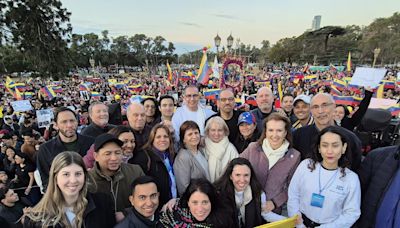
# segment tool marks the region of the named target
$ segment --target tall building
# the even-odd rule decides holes
[[[314,18],[312,22],[312,26],[311,30],[314,31],[320,29],[321,20],[321,16],[319,15],[315,16],[314,17]]]

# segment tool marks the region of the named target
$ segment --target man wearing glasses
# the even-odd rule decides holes
[[[188,120],[195,121],[199,126],[201,135],[204,135],[205,120],[215,113],[212,110],[202,107],[199,104],[200,96],[198,88],[195,86],[187,86],[184,91],[184,103],[182,107],[178,108],[172,118],[172,124],[174,128],[176,140],[179,140],[179,130],[182,123]]]
[[[236,137],[239,133],[238,124],[237,126],[239,115],[243,112],[241,111],[234,110],[236,104],[234,94],[231,89],[225,89],[220,92],[217,105],[218,105],[219,112],[215,114],[210,117],[211,118],[215,116],[219,116],[224,120],[227,125],[229,129],[229,134],[228,138],[231,143],[234,143]]]
[[[312,149],[316,138],[319,132],[328,126],[337,125],[334,120],[335,102],[333,98],[330,94],[324,93],[319,93],[312,98],[310,106],[311,108],[311,113],[314,119],[314,124],[302,127],[294,131],[293,136],[293,147],[298,150],[301,154],[301,159],[303,160],[310,157],[312,153]],[[351,166],[351,170],[356,171],[361,163],[361,142],[359,138],[352,132],[348,130],[343,128],[345,130],[346,134],[352,154],[352,161],[350,161]]]

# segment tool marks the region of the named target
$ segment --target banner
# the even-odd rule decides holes
[[[43,110],[37,110],[36,113],[38,125],[39,128],[44,128],[50,125],[53,119],[54,119],[54,115],[52,109],[45,109]]]
[[[33,108],[29,100],[21,100],[17,101],[11,102],[11,106],[12,106],[15,112],[23,112],[31,110],[33,110]]]
[[[255,227],[256,228],[292,228],[296,226],[297,215],[290,218],[275,222],[270,223]]]

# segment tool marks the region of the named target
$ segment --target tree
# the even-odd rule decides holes
[[[3,25],[1,38],[13,43],[24,54],[28,61],[32,63],[33,70],[38,72],[44,77],[52,76],[55,78],[64,77],[68,71],[67,45],[72,28],[69,22],[70,13],[62,6],[61,2],[57,0],[48,0],[44,1],[38,0],[4,0],[1,6],[4,14],[1,18],[0,25]]]

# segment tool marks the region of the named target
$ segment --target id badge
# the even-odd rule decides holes
[[[323,206],[324,201],[325,197],[324,196],[319,194],[313,193],[312,196],[311,202],[311,206],[322,208]]]

